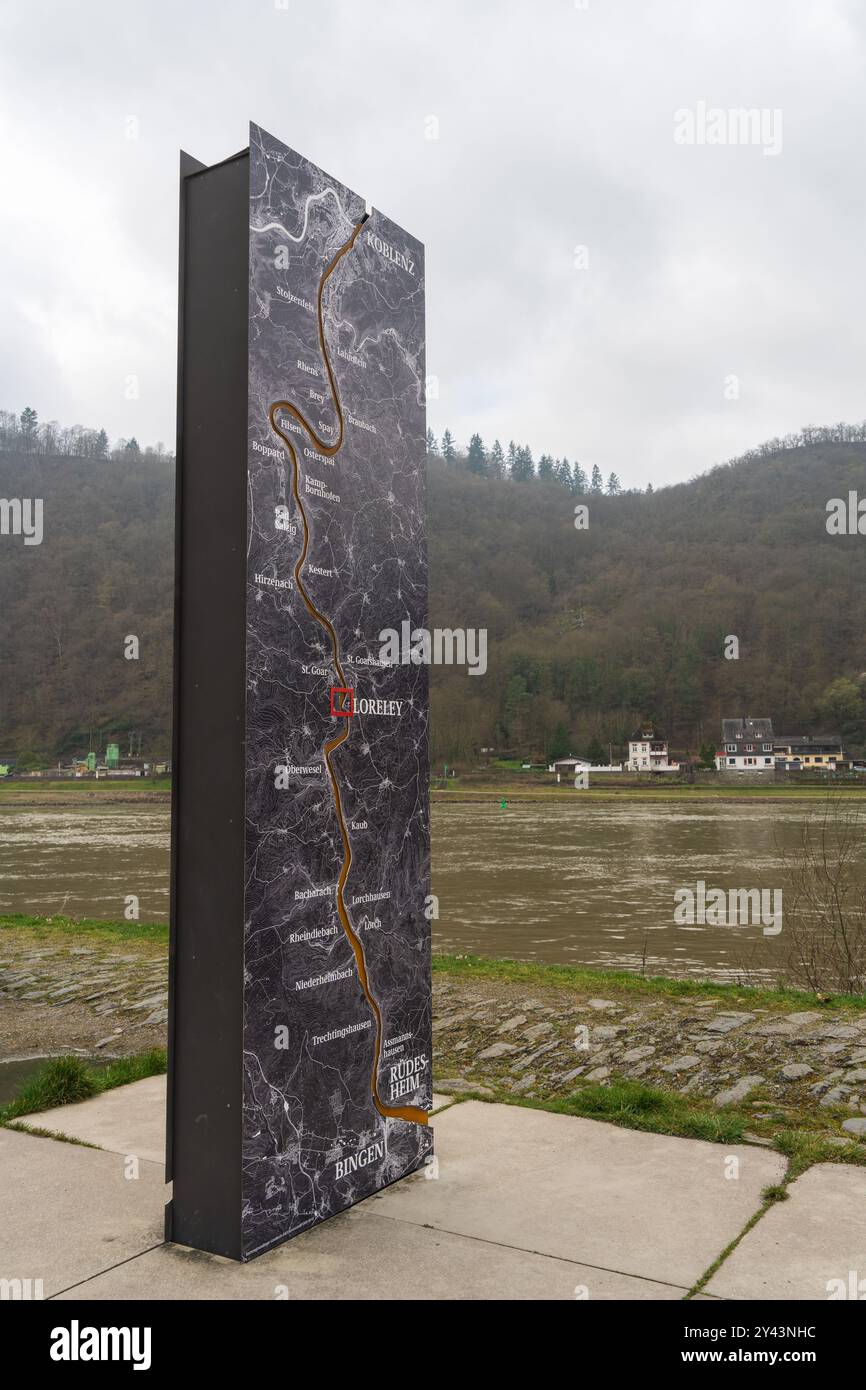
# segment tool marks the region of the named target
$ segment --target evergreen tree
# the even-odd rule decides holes
[[[512,480],[521,482],[533,480],[534,474],[534,465],[531,452],[528,446],[520,446],[516,452],[515,462],[512,468]]]
[[[572,489],[575,495],[584,496],[588,490],[588,482],[586,474],[579,462],[575,461],[572,467]]]
[[[516,674],[508,678],[505,693],[504,723],[508,745],[521,747],[525,739],[525,722],[529,699],[526,681],[522,675]]]
[[[498,478],[502,478],[505,473],[505,456],[500,441],[496,438],[491,450],[488,462],[488,470],[491,476]]]
[[[646,495],[652,495],[654,491],[651,481],[647,486],[646,491]]]
[[[568,729],[560,720],[556,725],[548,742],[547,753],[548,762],[553,762],[558,759],[568,756],[570,749],[570,739]]]
[[[512,439],[508,444],[507,461],[507,466],[508,476],[513,478],[517,462],[517,447]]]
[[[715,746],[711,743],[705,743],[700,746],[699,765],[706,769],[715,769]]]
[[[586,751],[586,758],[593,764],[606,764],[606,759],[605,752],[597,736],[590,741]]]
[[[478,475],[484,475],[487,471],[487,459],[482,440],[478,433],[474,433],[470,440],[467,458],[467,465],[469,471]]]
[[[37,411],[28,406],[21,412],[20,419],[20,424],[24,447],[29,449],[36,440],[38,421]]]
[[[438,455],[439,449],[435,435],[431,428],[428,427],[426,437],[426,447],[428,455]]]
[[[109,439],[107,434],[103,427],[98,433],[96,441],[97,456],[105,459],[108,455]]]
[[[131,437],[126,443],[124,447],[124,452],[129,455],[138,456],[140,455],[140,449],[137,441],[135,437]]]
[[[607,495],[612,496],[616,496],[622,494],[622,487],[617,475],[612,471],[608,478],[606,487]]]
[[[441,450],[442,456],[449,465],[453,464],[456,457],[456,447],[452,436],[450,430],[446,429],[442,435]]]
[[[572,483],[570,466],[567,458],[563,457],[561,460],[557,459],[554,465],[553,473],[555,481],[565,488],[571,490]]]
[[[547,454],[543,454],[539,460],[538,471],[537,475],[540,481],[549,482],[554,480],[554,462],[552,457]]]
[[[590,489],[593,494],[601,494],[603,490],[603,480],[600,468],[597,464],[594,464],[592,470]]]

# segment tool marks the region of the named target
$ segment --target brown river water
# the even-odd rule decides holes
[[[786,936],[764,937],[760,924],[730,927],[674,924],[674,892],[704,879],[708,887],[785,889],[779,851],[796,848],[807,809],[803,804],[588,804],[581,806],[513,804],[504,809],[496,802],[433,806],[433,891],[438,897],[439,917],[433,922],[434,949],[560,963],[640,969],[651,973],[736,978],[745,966],[771,976],[781,968]],[[169,897],[169,807],[124,805],[42,808],[0,807],[0,912],[62,913],[84,917],[122,919],[125,894],[138,895],[142,921],[167,921]]]

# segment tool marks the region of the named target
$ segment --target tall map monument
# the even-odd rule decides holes
[[[432,1157],[428,744],[427,667],[383,661],[381,632],[427,627],[425,463],[424,255],[421,243],[308,161],[253,124],[249,150],[210,169],[182,156],[171,986],[167,1233],[173,1240],[246,1260],[423,1166]]]

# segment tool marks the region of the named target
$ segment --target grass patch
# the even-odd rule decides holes
[[[144,1079],[151,1076],[165,1074],[167,1067],[167,1057],[165,1049],[157,1048],[141,1054],[117,1058],[108,1067],[95,1073],[98,1091],[103,1091]]]
[[[800,787],[695,785],[627,787],[612,785],[591,786],[577,793],[567,784],[555,785],[542,780],[533,773],[523,772],[521,782],[493,778],[473,780],[471,776],[459,777],[460,787],[450,794],[454,800],[479,801],[512,795],[522,801],[543,800],[575,807],[590,801],[692,802],[713,801],[806,801],[825,798],[829,792],[838,799],[855,799],[866,795],[866,786],[824,784]]]
[[[792,1181],[816,1163],[843,1163],[866,1167],[866,1144],[855,1139],[842,1145],[831,1142],[827,1137],[804,1129],[790,1128],[774,1137],[774,1148],[788,1158],[788,1169],[787,1180]]]
[[[721,1001],[749,1006],[780,1007],[799,1006],[866,1009],[866,995],[826,995],[784,987],[771,988],[652,976],[644,976],[621,970],[592,969],[566,965],[551,965],[474,955],[460,955],[433,953],[432,972],[463,977],[493,979],[595,992],[602,988],[625,993],[674,997],[717,998]]]
[[[748,1220],[742,1230],[720,1253],[716,1259],[686,1294],[683,1301],[689,1301],[702,1291],[744,1238],[755,1226],[774,1203],[770,1200],[763,1200],[761,1205],[758,1209]]]
[[[0,1108],[0,1120],[19,1116],[90,1098],[96,1093],[95,1075],[80,1058],[72,1055],[49,1059],[32,1079],[27,1082],[14,1100]]]
[[[78,919],[61,915],[52,916],[20,914],[0,914],[0,930],[28,929],[37,936],[60,935],[79,936],[93,934],[112,938],[119,941],[147,939],[168,944],[169,931],[168,924],[89,919]]]
[[[75,779],[70,780],[29,778],[22,780],[3,780],[0,784],[0,798],[13,798],[21,794],[42,793],[49,794],[56,791],[68,792],[107,791],[129,790],[140,792],[154,791],[161,792],[171,792],[171,778],[138,779],[140,778],[120,779],[109,778]]]
[[[770,1185],[763,1189],[761,1196],[764,1203],[769,1205],[774,1203],[783,1201],[788,1199],[789,1195],[785,1184],[778,1184],[776,1185]]]
[[[103,1070],[93,1070],[81,1057],[67,1056],[49,1059],[12,1101],[0,1107],[0,1126],[24,1116],[67,1104],[76,1103],[118,1086],[163,1073],[166,1069],[166,1052],[162,1049],[154,1049],[137,1056],[119,1058]]]
[[[433,953],[432,969],[435,974],[523,983],[598,993],[602,989],[626,994],[683,998],[713,998],[725,1003],[750,1007],[866,1009],[866,995],[820,994],[784,986],[775,988],[640,975],[629,971],[598,969],[566,965],[552,965],[467,954]],[[72,937],[94,935],[122,941],[146,939],[167,945],[169,938],[168,924],[75,918],[61,915],[0,914],[0,930],[26,929],[38,936],[63,935]]]
[[[588,1085],[563,1098],[540,1102],[527,1102],[545,1110],[604,1121],[632,1129],[726,1144],[740,1142],[748,1125],[747,1116],[735,1110],[718,1109],[705,1100],[651,1087],[630,1079],[614,1079],[607,1085]]]
[[[47,1129],[43,1127],[28,1124],[19,1120],[10,1122],[3,1127],[35,1137],[49,1138],[58,1141],[98,1150],[99,1146],[61,1132]]]

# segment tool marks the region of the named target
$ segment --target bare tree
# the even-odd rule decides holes
[[[784,891],[784,932],[788,943],[787,974],[793,982],[817,992],[862,993],[866,988],[866,869],[863,856],[866,849],[866,816],[859,804],[830,796],[819,810],[810,812],[803,824],[798,849],[782,853],[787,886]]]

